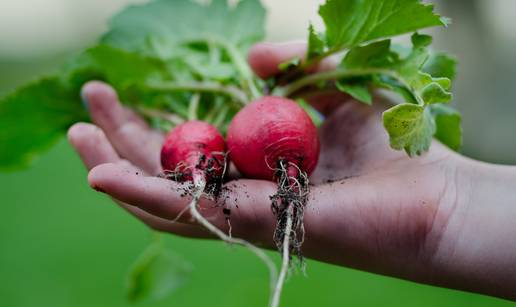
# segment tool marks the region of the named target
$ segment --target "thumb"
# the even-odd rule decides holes
[[[306,54],[307,46],[306,42],[287,42],[285,43],[259,43],[255,45],[249,50],[248,61],[252,69],[260,78],[265,79],[272,77],[280,72],[279,65],[290,60],[297,58],[304,60]],[[339,56],[333,56],[325,59],[314,68],[309,70],[321,71],[325,71],[334,69],[339,60]]]
[[[275,75],[280,72],[279,65],[292,59],[297,58],[304,58],[306,51],[306,43],[302,42],[290,42],[286,43],[259,43],[255,45],[249,50],[248,61],[251,67],[258,76],[263,79],[266,79]]]

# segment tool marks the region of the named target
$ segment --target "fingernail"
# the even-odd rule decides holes
[[[84,95],[84,91],[81,90],[80,96],[81,98],[82,105],[86,111],[89,111],[89,104],[85,94]]]

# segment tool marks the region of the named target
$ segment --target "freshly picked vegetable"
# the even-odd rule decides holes
[[[383,122],[393,150],[403,150],[411,157],[425,154],[435,138],[454,150],[460,149],[461,139],[460,114],[449,106],[456,62],[453,56],[430,50],[432,37],[418,32],[426,28],[449,25],[449,20],[435,13],[433,5],[414,0],[328,0],[318,10],[325,28],[308,27],[306,56],[281,63],[278,74],[268,80],[262,80],[253,73],[246,59],[249,47],[265,38],[264,21],[266,13],[259,0],[243,0],[232,6],[225,0],[213,0],[203,4],[189,0],[154,0],[146,4],[129,7],[112,18],[108,30],[95,45],[72,58],[54,74],[25,85],[0,100],[0,170],[13,170],[29,166],[33,160],[60,139],[72,124],[89,119],[81,102],[79,89],[89,80],[99,80],[112,84],[126,105],[142,116],[156,129],[169,133],[161,153],[163,176],[172,180],[192,183],[187,196],[193,198],[188,208],[198,222],[226,242],[244,245],[265,261],[271,272],[271,279],[275,284],[270,306],[278,306],[282,287],[293,252],[301,259],[304,234],[303,213],[310,192],[309,177],[317,164],[319,153],[317,130],[321,117],[314,108],[300,98],[307,92],[342,92],[367,105],[373,104],[378,91],[389,91],[398,96],[397,102],[383,113]],[[274,266],[267,255],[250,243],[225,233],[209,223],[197,210],[202,197],[217,200],[223,188],[230,160],[244,177],[274,181],[278,184],[277,194],[271,195],[271,209],[277,220],[277,228],[273,239],[283,256],[282,271],[277,279]],[[312,72],[323,60],[335,56],[341,57],[337,66],[330,71]],[[411,34],[410,46],[393,43],[392,37]]]

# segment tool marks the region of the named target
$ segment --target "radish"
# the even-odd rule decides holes
[[[165,177],[180,182],[193,182],[193,187],[189,188],[193,198],[190,207],[186,207],[185,210],[189,208],[193,211],[197,211],[197,206],[200,199],[204,192],[210,197],[214,197],[218,196],[227,165],[225,155],[226,145],[223,137],[215,127],[207,123],[196,120],[190,120],[175,127],[167,136],[161,150],[161,162]],[[184,211],[177,216],[176,220],[180,218]],[[192,215],[197,215],[197,213],[191,211]]]
[[[289,176],[296,177],[299,170],[309,174],[314,170],[318,160],[320,146],[316,128],[309,116],[297,103],[282,97],[267,96],[248,105],[235,116],[229,126],[227,138],[228,146],[231,159],[243,175],[250,178],[273,180],[277,179],[279,162],[284,162],[287,167]]]
[[[168,134],[161,151],[161,163],[164,170],[168,177],[173,177],[177,181],[192,181],[198,186],[203,183],[216,183],[221,184],[226,167],[225,154],[226,146],[224,138],[215,127],[207,123],[195,120],[191,120],[179,125]],[[214,192],[217,193],[221,190],[217,188]]]
[[[282,288],[293,250],[301,258],[301,247],[304,237],[303,214],[309,192],[308,177],[314,170],[318,160],[320,147],[317,129],[308,115],[298,104],[286,98],[267,96],[249,104],[240,111],[233,119],[228,129],[227,142],[230,158],[243,175],[250,178],[270,180],[278,182],[278,193],[272,197],[272,210],[278,220],[274,236],[274,240],[283,257],[282,268],[274,292],[271,306],[278,306]]]
[[[167,136],[161,150],[161,163],[165,173],[165,177],[180,182],[193,182],[193,187],[189,190],[192,198],[190,203],[178,216],[174,221],[178,220],[184,212],[189,209],[192,217],[209,231],[227,243],[240,245],[244,246],[257,255],[267,266],[270,272],[271,286],[271,292],[277,279],[276,268],[271,259],[259,248],[244,240],[227,235],[203,217],[198,210],[199,201],[203,195],[210,198],[216,199],[220,191],[226,171],[227,162],[225,153],[226,143],[216,127],[201,121],[191,120],[175,127]]]

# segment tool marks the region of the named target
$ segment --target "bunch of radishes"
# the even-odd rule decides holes
[[[202,225],[228,243],[234,243],[247,246],[269,265],[272,281],[276,283],[271,300],[271,306],[278,306],[281,291],[290,261],[292,251],[299,255],[304,234],[303,227],[303,211],[306,204],[308,192],[308,177],[317,164],[319,153],[319,141],[316,128],[308,114],[296,103],[286,98],[266,96],[245,106],[232,120],[229,126],[226,142],[220,132],[212,125],[199,121],[189,121],[178,126],[169,133],[162,148],[161,157],[162,165],[168,178],[184,182],[192,182],[193,186],[191,193],[192,200],[189,207],[192,216]],[[242,175],[247,178],[270,180],[278,182],[278,193],[270,196],[272,200],[271,209],[277,220],[277,225],[274,237],[274,241],[282,252],[283,261],[280,275],[276,279],[274,266],[263,252],[246,241],[228,236],[203,218],[197,209],[201,196],[216,197],[217,189],[209,185],[222,185],[229,160],[233,162]]]

